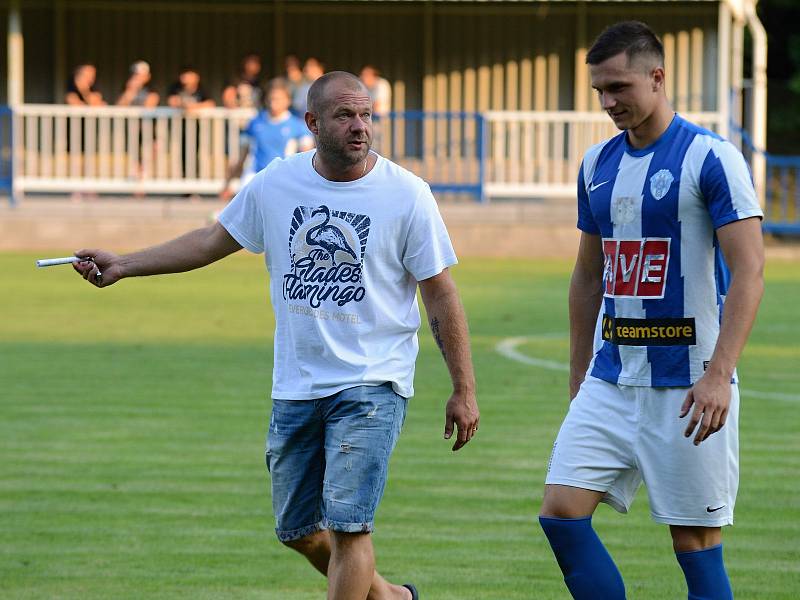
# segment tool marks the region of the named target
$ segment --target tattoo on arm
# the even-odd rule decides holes
[[[444,346],[441,336],[440,328],[440,324],[439,319],[435,317],[430,320],[430,325],[433,336],[445,360],[447,359],[447,357]]]

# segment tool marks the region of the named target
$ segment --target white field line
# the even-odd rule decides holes
[[[517,350],[518,346],[530,340],[544,338],[544,336],[524,336],[518,337],[507,338],[501,341],[496,345],[495,350],[500,354],[505,357],[523,364],[544,368],[549,370],[569,372],[569,365],[561,362],[537,358],[526,355]],[[546,336],[551,339],[555,336]]]
[[[501,340],[495,347],[496,352],[509,359],[520,363],[555,371],[569,372],[569,365],[563,362],[529,356],[521,352],[516,348],[529,341],[565,338],[568,336],[564,333],[547,333],[548,334],[512,337]],[[740,388],[740,395],[759,399],[795,402],[800,402],[800,395],[796,394],[763,391],[744,388]]]

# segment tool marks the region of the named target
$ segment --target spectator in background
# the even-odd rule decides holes
[[[85,63],[76,67],[73,73],[73,77],[68,84],[65,99],[66,103],[70,105],[84,106],[88,105],[95,106],[99,106],[106,105],[101,93],[96,90],[94,86],[96,82],[96,67],[92,64]]]
[[[178,80],[169,87],[167,94],[167,104],[171,107],[178,108],[182,108],[188,111],[198,110],[196,109],[215,107],[215,102],[205,92],[201,85],[200,75],[193,67],[187,66],[180,71]]]
[[[270,82],[267,94],[267,108],[259,112],[257,116],[250,121],[243,133],[244,146],[238,161],[230,167],[223,190],[219,196],[228,201],[233,194],[230,184],[232,178],[243,174],[241,184],[245,184],[276,158],[283,158],[299,151],[310,150],[313,146],[313,137],[303,121],[291,114],[289,110],[291,99],[288,87],[283,80],[277,79]],[[252,153],[253,158],[249,168],[245,169],[245,162]]]
[[[285,77],[291,97],[294,99],[296,90],[303,84],[303,74],[299,58],[295,55],[286,55],[284,66],[285,64]]]
[[[256,108],[262,106],[264,93],[261,84],[262,61],[260,55],[253,53],[249,53],[243,57],[238,75],[224,88],[222,95],[222,103],[227,108]]]
[[[366,87],[373,102],[373,114],[377,116],[386,116],[391,110],[391,86],[389,82],[380,76],[380,71],[372,65],[365,65],[360,72],[360,78]]]
[[[129,78],[126,82],[122,93],[116,101],[116,105],[152,108],[157,106],[160,98],[158,93],[151,90],[149,86],[151,79],[151,72],[149,64],[143,60],[138,60],[131,65]],[[141,128],[138,134],[139,158],[136,162],[136,177],[140,180],[147,176],[147,165],[144,159],[144,151],[145,137]],[[156,151],[156,141],[154,134],[146,142],[152,153]],[[144,193],[137,190],[134,195],[138,197],[143,197]]]
[[[126,83],[122,93],[115,103],[120,106],[136,106],[152,108],[158,105],[159,101],[159,94],[153,91],[148,87],[151,80],[151,73],[149,64],[146,61],[140,60],[132,64],[130,68],[130,75]]]
[[[300,118],[304,118],[307,108],[307,100],[308,92],[312,84],[324,74],[324,66],[316,57],[309,57],[306,61],[303,67],[303,81],[295,90],[292,100],[292,112]]]

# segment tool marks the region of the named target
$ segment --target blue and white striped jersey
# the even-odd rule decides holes
[[[635,386],[689,387],[703,374],[716,344],[729,277],[714,230],[734,221],[763,215],[754,192],[751,175],[742,155],[732,144],[676,115],[667,130],[657,141],[642,150],[631,147],[624,132],[589,149],[582,163],[578,180],[578,228],[585,232],[601,236],[604,255],[604,299],[599,313],[595,338],[595,354],[588,373],[609,382]]]

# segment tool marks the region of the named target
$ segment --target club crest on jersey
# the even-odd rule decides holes
[[[611,199],[611,208],[612,222],[616,225],[624,225],[633,222],[637,214],[637,208],[641,203],[641,197],[616,196]]]
[[[670,171],[666,169],[662,169],[655,173],[650,179],[650,190],[653,197],[657,200],[662,199],[667,193],[674,180],[674,177]]]

